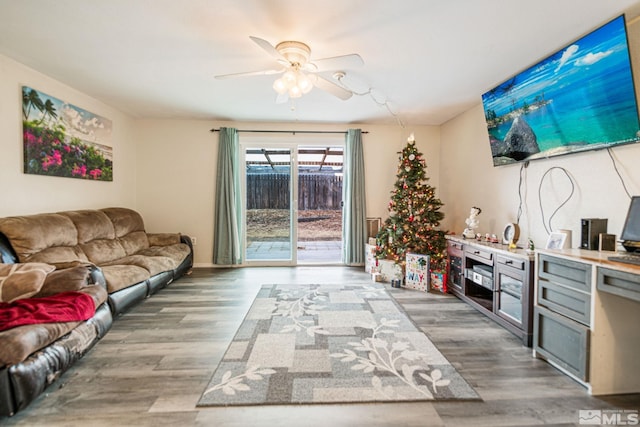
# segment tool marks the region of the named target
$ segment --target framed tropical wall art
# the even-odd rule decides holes
[[[108,119],[63,101],[32,88],[23,85],[22,91],[23,140],[24,156],[24,173],[101,181],[113,181],[113,151],[111,143],[112,122]]]

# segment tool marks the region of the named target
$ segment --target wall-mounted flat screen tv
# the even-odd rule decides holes
[[[640,140],[640,126],[624,16],[620,16],[487,92],[482,97],[493,161],[495,166],[636,142]]]

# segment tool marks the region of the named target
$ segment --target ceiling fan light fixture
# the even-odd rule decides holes
[[[287,70],[282,76],[274,81],[273,88],[278,94],[282,95],[288,92],[289,98],[298,98],[311,91],[313,87],[313,83],[310,78],[299,70]]]
[[[286,93],[288,90],[288,88],[286,84],[282,78],[279,78],[274,81],[273,88],[277,93],[281,95]]]
[[[342,100],[347,100],[355,93],[342,85],[342,80],[345,74],[341,69],[358,67],[363,65],[363,59],[357,54],[343,55],[311,60],[311,49],[304,43],[297,41],[283,41],[274,46],[266,40],[256,37],[250,36],[250,39],[271,56],[280,67],[280,70],[268,70],[220,75],[215,78],[222,78],[243,76],[283,74],[273,82],[272,87],[279,95],[276,100],[277,103],[285,102],[287,97],[292,98],[298,98],[309,92],[315,87],[331,94]],[[317,75],[318,72],[336,71],[332,79]]]
[[[296,82],[297,82],[297,86],[299,87],[303,94],[309,93],[313,87],[313,85],[311,81],[308,76],[301,72],[299,72],[298,75]]]
[[[291,87],[288,92],[290,98],[299,98],[301,97],[303,93],[300,87],[296,85],[295,85]]]
[[[301,66],[305,64],[309,61],[311,50],[308,45],[304,43],[296,41],[284,41],[279,43],[275,46],[275,50],[291,64],[298,64]]]
[[[289,88],[295,85],[296,84],[297,76],[295,72],[291,70],[288,70],[283,74],[281,78]]]

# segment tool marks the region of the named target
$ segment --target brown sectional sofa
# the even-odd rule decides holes
[[[125,208],[108,208],[97,210],[82,210],[0,218],[0,262],[6,264],[44,263],[56,267],[55,271],[48,275],[42,291],[32,298],[71,290],[88,293],[94,298],[96,313],[90,320],[61,324],[52,323],[21,326],[0,332],[0,415],[11,415],[27,406],[51,383],[89,350],[111,327],[112,319],[191,270],[193,262],[193,250],[189,237],[178,234],[153,234],[145,231],[142,217],[135,211]]]
[[[143,219],[136,211],[125,208],[107,208],[99,210],[81,210],[2,218],[0,220],[0,233],[6,237],[17,258],[16,263],[41,262],[56,265],[72,262],[86,262],[98,266],[103,273],[109,295],[109,304],[114,315],[119,315],[132,306],[190,270],[193,262],[193,251],[190,239],[179,234],[154,234],[145,232]]]

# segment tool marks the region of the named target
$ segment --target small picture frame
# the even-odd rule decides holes
[[[369,238],[375,238],[381,227],[382,221],[380,217],[376,217],[374,218],[366,218],[367,226],[367,234]]]
[[[551,232],[547,241],[546,245],[546,249],[560,250],[564,248],[567,235],[566,233],[556,232]]]

